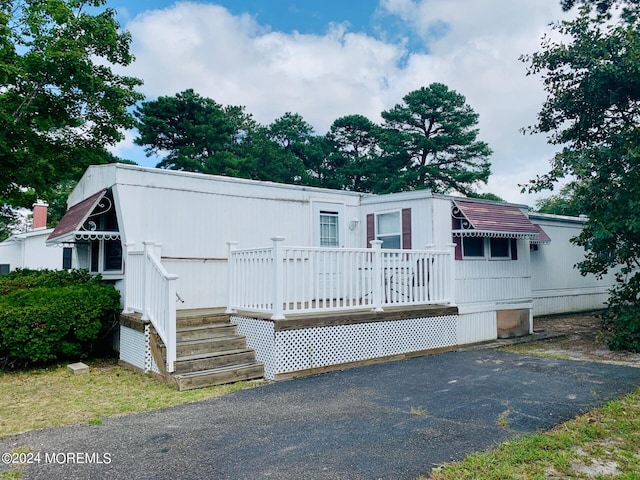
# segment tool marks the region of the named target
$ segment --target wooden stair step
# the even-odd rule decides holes
[[[256,361],[255,352],[250,349],[241,349],[232,351],[222,352],[201,356],[196,356],[182,357],[177,359],[175,365],[175,373],[184,373],[211,370],[212,369],[255,362]]]
[[[222,312],[210,312],[195,310],[178,310],[176,313],[176,323],[178,328],[183,327],[219,324],[230,324],[230,315]]]
[[[230,316],[221,310],[202,309],[176,311],[176,354],[175,371],[164,375],[165,379],[176,384],[181,391],[246,380],[264,378],[264,365],[256,360],[255,351],[246,347],[246,337],[237,334],[237,326],[230,323]],[[152,328],[152,352],[157,361],[166,361],[166,348],[162,340]]]
[[[176,354],[178,358],[196,354],[222,352],[230,350],[235,350],[239,348],[246,348],[246,338],[243,336],[233,336],[228,338],[208,339],[204,339],[181,341],[176,344]]]
[[[262,363],[256,362],[223,367],[207,370],[195,372],[176,374],[171,375],[181,391],[228,383],[232,383],[244,380],[258,379],[264,377],[264,367]]]
[[[225,337],[236,335],[236,326],[231,324],[214,324],[212,325],[205,325],[182,327],[176,328],[177,342],[189,340]]]
[[[177,361],[190,361],[203,359],[207,358],[222,357],[226,355],[230,355],[239,353],[254,352],[254,350],[247,348],[238,348],[240,349],[229,350],[216,352],[195,354],[177,357]]]

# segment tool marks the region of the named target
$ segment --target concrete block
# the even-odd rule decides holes
[[[85,374],[85,373],[89,373],[89,366],[81,362],[77,362],[77,363],[70,364],[68,365],[68,369],[76,375]]]

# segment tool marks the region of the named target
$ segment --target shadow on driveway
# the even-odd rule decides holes
[[[365,367],[276,383],[193,404],[144,413],[106,419],[101,426],[82,425],[41,430],[0,439],[0,454],[26,445],[41,453],[41,462],[24,468],[26,479],[75,478],[182,479],[303,479],[403,479],[428,473],[435,464],[460,459],[472,451],[487,449],[518,434],[546,429],[629,392],[640,386],[640,368],[533,357],[491,350],[446,353]],[[88,453],[70,459],[58,453]],[[78,458],[86,462],[100,459],[101,463],[78,463]]]

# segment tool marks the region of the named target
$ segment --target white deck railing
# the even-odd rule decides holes
[[[283,237],[273,237],[273,247],[253,249],[237,249],[237,242],[229,242],[229,287],[228,312],[242,310],[269,313],[273,319],[285,319],[285,314],[310,312],[347,310],[369,308],[375,311],[382,311],[387,306],[453,304],[453,253],[451,248],[443,250],[382,250],[380,241],[372,241],[371,249],[341,248],[292,247],[282,246]]]
[[[125,275],[126,285],[125,304],[125,310],[142,313],[142,320],[149,320],[165,344],[166,350],[166,367],[168,372],[173,372],[175,368],[176,354],[176,285],[177,275],[169,274],[162,265],[154,250],[155,242],[143,242],[144,249],[140,251],[129,251],[132,245],[127,245],[127,259]]]

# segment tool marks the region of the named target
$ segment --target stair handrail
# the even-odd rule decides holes
[[[149,320],[166,346],[166,370],[171,373],[175,370],[176,353],[176,308],[175,301],[177,293],[176,286],[178,275],[168,273],[162,264],[156,251],[160,245],[152,241],[144,241],[142,250],[128,250],[129,267],[126,271],[126,310],[141,313],[142,320]],[[128,247],[133,247],[129,243]]]

